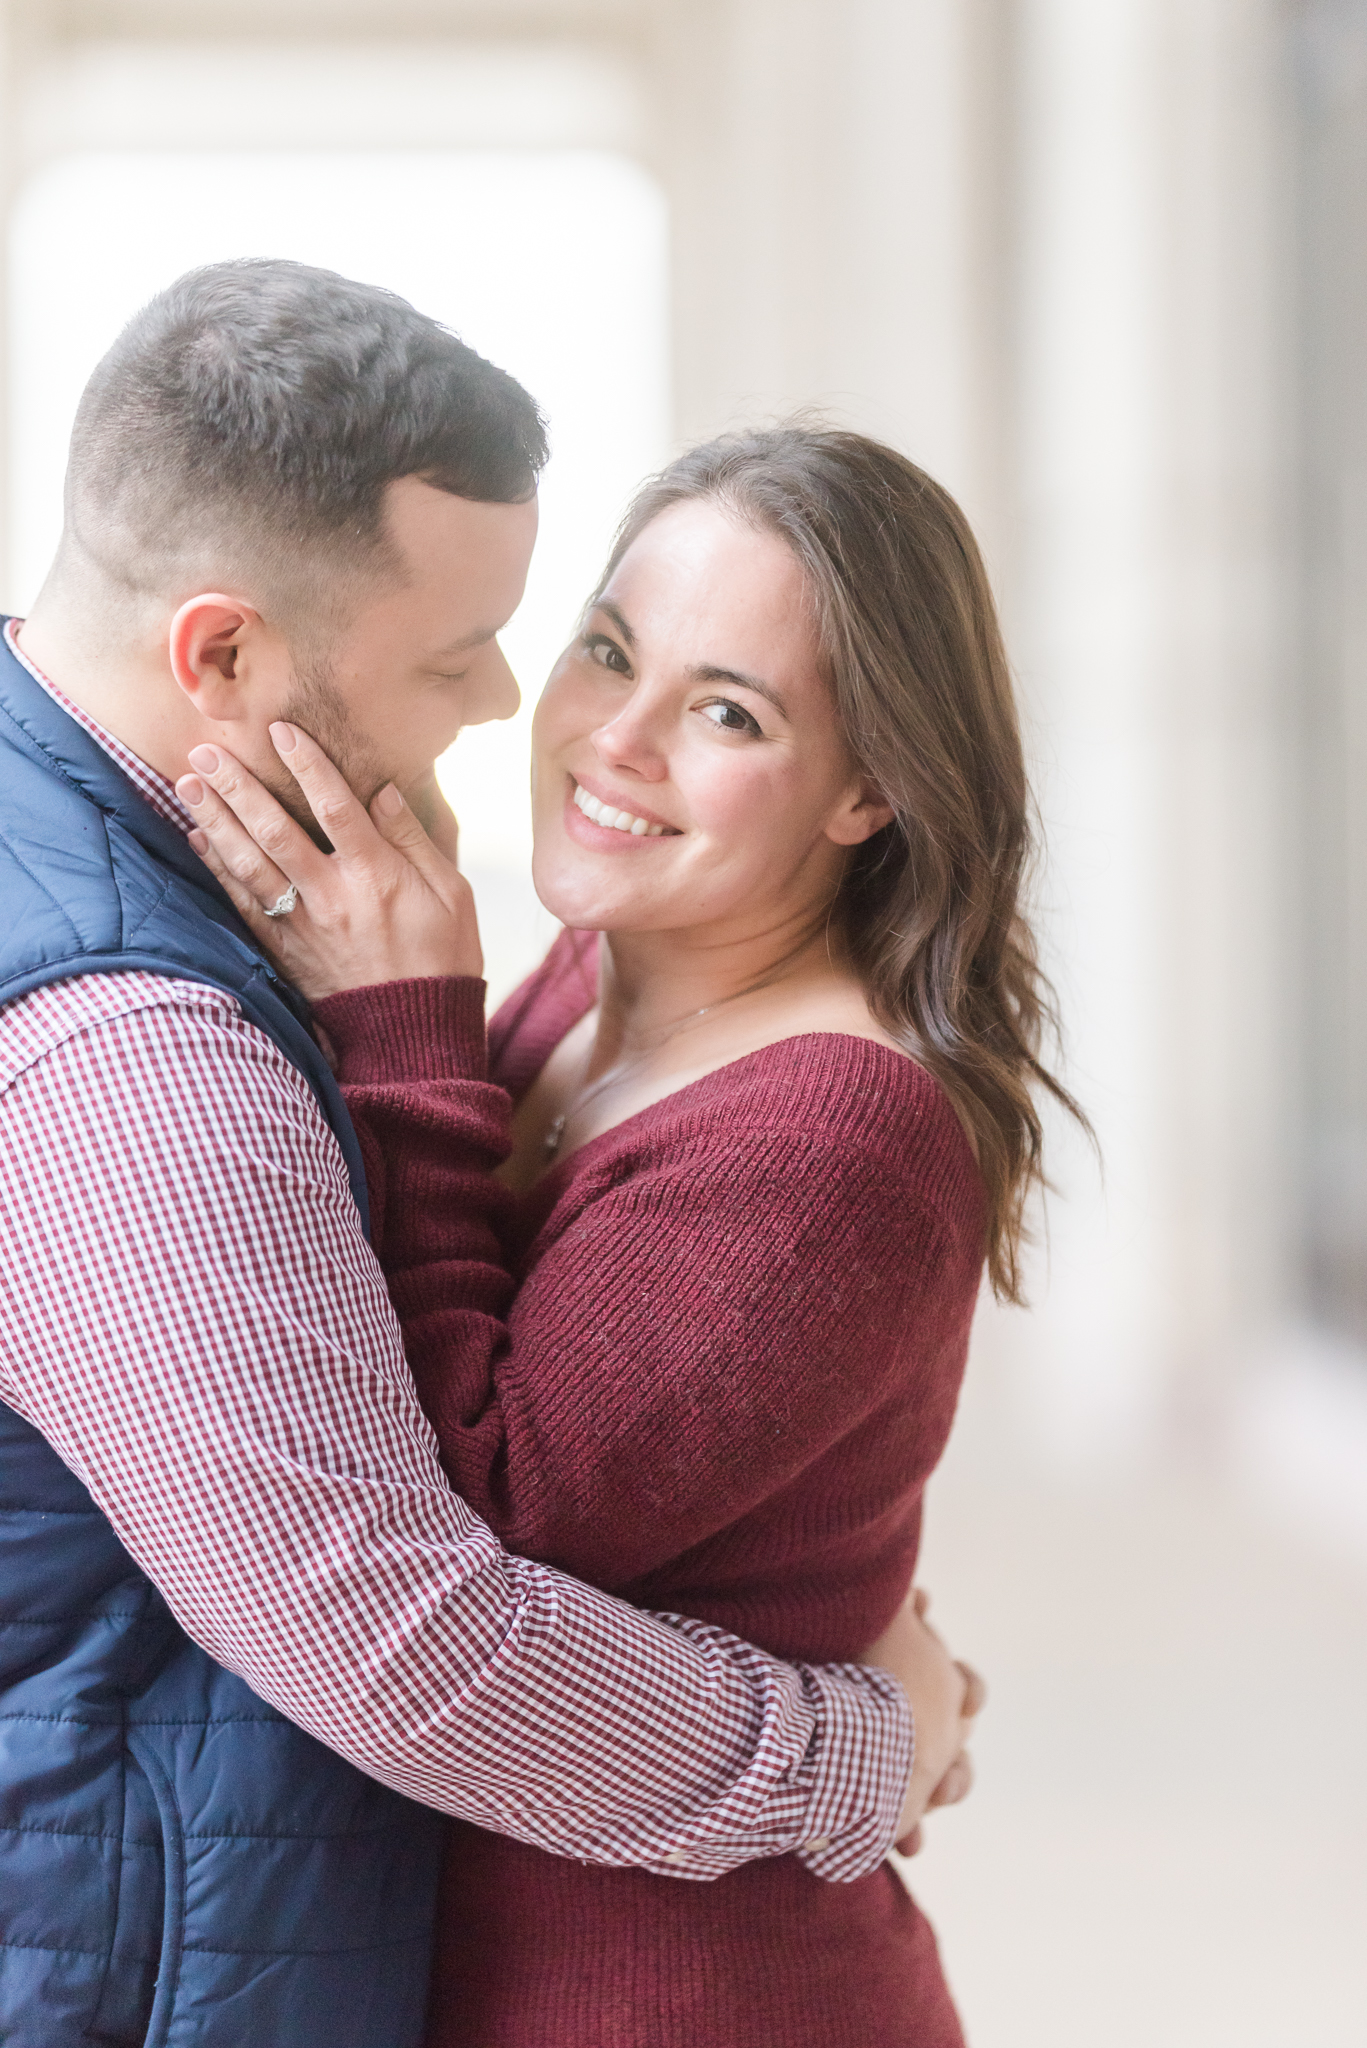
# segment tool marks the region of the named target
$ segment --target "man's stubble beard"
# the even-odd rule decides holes
[[[332,664],[327,655],[295,658],[292,685],[279,718],[299,727],[323,749],[359,800],[368,807],[372,798],[392,777],[367,739],[356,730],[345,701],[332,680]],[[276,774],[262,778],[278,801],[316,842],[329,851],[330,846],[297,783],[281,761]]]

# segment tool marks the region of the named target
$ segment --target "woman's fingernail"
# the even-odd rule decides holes
[[[207,853],[209,846],[208,836],[196,828],[187,835],[188,842],[197,855],[202,857]]]
[[[277,751],[282,754],[294,751],[297,744],[297,734],[292,726],[282,721],[276,721],[269,726],[270,735]]]
[[[191,808],[196,808],[204,802],[206,793],[204,785],[197,776],[185,776],[176,783],[176,790],[182,801]]]
[[[403,809],[403,797],[392,782],[386,784],[377,794],[374,800],[375,809],[383,815],[396,816]]]
[[[189,750],[188,758],[193,767],[205,774],[211,775],[219,770],[221,763],[218,751],[210,745],[202,744]]]

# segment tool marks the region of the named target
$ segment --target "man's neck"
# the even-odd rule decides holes
[[[171,782],[185,772],[187,751],[204,737],[203,725],[164,665],[146,652],[108,647],[95,652],[92,638],[63,616],[61,607],[44,594],[15,635],[26,658],[68,699],[144,763]]]

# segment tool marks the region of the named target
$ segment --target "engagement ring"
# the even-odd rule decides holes
[[[291,883],[273,905],[264,908],[264,914],[267,918],[276,919],[288,916],[296,906],[299,894],[297,886]]]

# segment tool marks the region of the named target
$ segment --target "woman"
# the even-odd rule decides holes
[[[536,888],[566,928],[544,965],[493,1020],[487,1087],[484,1050],[476,962],[451,876],[389,789],[373,805],[377,830],[411,853],[400,886],[381,860],[329,861],[277,815],[271,863],[207,800],[201,845],[263,939],[315,1004],[367,1151],[376,1236],[416,1378],[454,1484],[508,1543],[642,1603],[720,1624],[791,1659],[857,1658],[887,1624],[911,1582],[924,1483],[946,1443],[984,1263],[999,1295],[1017,1300],[1022,1206],[1041,1169],[1034,1083],[1066,1098],[1037,1061],[1046,998],[1017,898],[1029,848],[1026,785],[1007,669],[982,564],[962,515],[944,492],[896,453],[855,435],[789,427],[715,442],[681,458],[637,498],[577,636],[546,685],[533,736]],[[575,1865],[463,1828],[450,1855],[434,1995],[433,2046],[603,2048],[606,2043],[948,2048],[962,2040],[928,1927],[889,1868],[850,1885],[826,1884],[795,1858],[748,1866],[706,1887]],[[288,732],[301,787],[324,787],[312,744]],[[302,898],[289,918],[262,914],[292,882]]]

